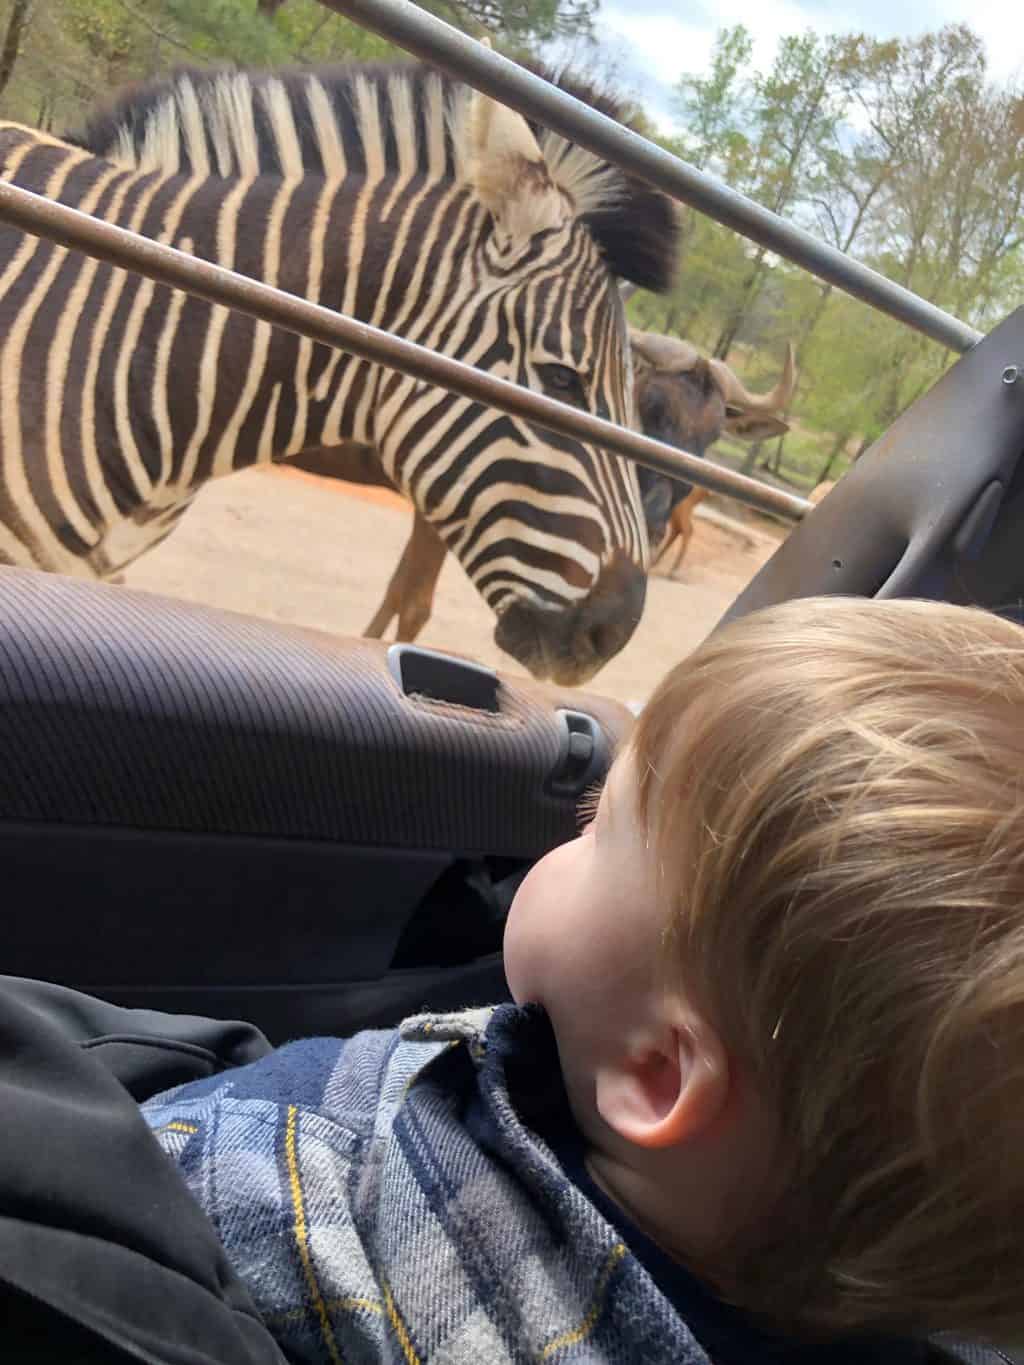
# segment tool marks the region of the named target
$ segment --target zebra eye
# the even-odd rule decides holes
[[[582,379],[579,373],[570,367],[558,364],[545,364],[537,367],[544,386],[551,394],[565,401],[582,406],[586,406],[586,396]]]

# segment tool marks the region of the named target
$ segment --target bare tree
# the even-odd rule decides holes
[[[10,81],[22,49],[22,45],[31,14],[32,0],[13,0],[2,49],[0,49],[0,96],[4,92]]]

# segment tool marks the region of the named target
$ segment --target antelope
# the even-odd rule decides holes
[[[703,358],[691,343],[673,337],[630,330],[636,371],[637,403],[644,433],[702,457],[723,432],[749,442],[783,434],[790,428],[783,415],[791,400],[796,386],[795,352],[792,343],[788,344],[783,374],[775,388],[766,394],[752,394],[730,367],[720,360]],[[661,562],[674,544],[678,546],[669,576],[675,576],[692,538],[694,510],[711,492],[637,466],[652,548],[656,546],[651,567]],[[666,508],[660,524],[651,511]]]

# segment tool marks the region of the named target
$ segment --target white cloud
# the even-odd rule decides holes
[[[601,41],[613,47],[624,46],[628,53],[627,67],[635,82],[645,74],[670,91],[684,74],[707,70],[718,29],[742,23],[752,35],[754,66],[769,66],[781,37],[806,30],[814,25],[805,10],[793,0],[763,0],[754,8],[745,0],[718,0],[712,14],[695,6],[670,10],[650,6],[608,4],[601,9],[599,27]],[[656,117],[664,117],[668,109],[651,108]],[[642,84],[637,93],[644,94]]]
[[[839,7],[829,0],[761,0],[753,7],[748,0],[717,0],[706,8],[700,4],[678,5],[661,0],[612,0],[599,12],[598,35],[604,49],[616,58],[624,78],[655,119],[667,129],[677,123],[672,107],[672,89],[684,73],[706,71],[718,29],[742,23],[753,36],[753,65],[764,70],[771,62],[781,37],[814,29],[822,33],[863,31],[879,38],[914,35],[947,23],[968,22],[984,41],[993,78],[1002,82],[1024,74],[1024,6],[1010,6],[1003,0],[976,0],[966,15],[960,0],[848,0]]]
[[[1006,4],[1004,0],[976,0],[967,15],[948,13],[943,16],[946,23],[957,19],[969,23],[984,41],[993,77],[998,80],[1008,80],[1020,77],[1024,67],[1024,12],[1018,6]],[[947,1],[941,8],[952,11],[954,7]]]
[[[684,72],[703,70],[708,65],[715,36],[715,30],[663,14],[631,13],[606,8],[601,15],[601,38],[614,44],[616,39],[624,39],[635,51],[634,61],[640,58],[648,72],[669,86],[673,86]]]

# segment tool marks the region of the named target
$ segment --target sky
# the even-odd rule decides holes
[[[609,58],[615,63],[623,86],[630,88],[658,124],[668,132],[674,124],[672,88],[683,73],[705,71],[718,29],[743,22],[754,39],[753,64],[761,69],[770,65],[779,37],[812,29],[821,32],[863,32],[880,39],[913,35],[954,22],[968,22],[985,42],[992,76],[1000,81],[1024,72],[1024,7],[1009,0],[971,0],[970,6],[952,0],[792,0],[649,0],[603,0],[596,33]]]

